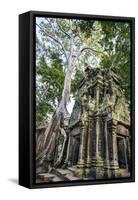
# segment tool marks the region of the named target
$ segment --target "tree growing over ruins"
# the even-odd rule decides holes
[[[41,141],[41,148],[36,159],[41,161],[54,149],[56,134],[60,129],[61,125],[68,114],[67,105],[70,99],[71,94],[75,95],[79,81],[83,76],[84,66],[89,65],[106,67],[117,66],[118,71],[122,76],[124,68],[128,75],[125,73],[124,77],[129,83],[130,55],[130,39],[129,26],[128,24],[122,25],[122,23],[111,23],[88,20],[83,20],[46,18],[38,18],[36,21],[36,60],[36,70],[37,74],[36,79],[36,114],[38,125],[39,127],[39,122],[44,120],[47,121],[47,125],[44,136]],[[125,54],[123,50],[127,47],[127,54]],[[129,97],[129,90],[126,92]]]

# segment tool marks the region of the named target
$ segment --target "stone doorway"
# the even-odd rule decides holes
[[[73,147],[72,152],[72,165],[77,165],[79,153],[80,139],[80,137],[78,136],[74,136],[73,139],[73,144],[72,149]]]
[[[128,162],[127,151],[127,147],[125,137],[117,137],[117,141],[118,153],[118,158],[119,168],[122,169],[127,169],[128,167]]]

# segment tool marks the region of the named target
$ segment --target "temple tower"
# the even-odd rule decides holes
[[[66,160],[67,166],[76,166],[77,168],[76,175],[82,178],[91,178],[96,179],[116,177],[121,177],[121,170],[124,169],[129,171],[130,167],[130,148],[130,136],[129,132],[130,124],[130,116],[125,99],[124,92],[122,88],[120,79],[112,69],[108,70],[97,68],[91,68],[87,67],[85,71],[86,75],[80,83],[78,91],[78,97],[76,100],[71,116],[69,123],[69,135],[67,153]]]

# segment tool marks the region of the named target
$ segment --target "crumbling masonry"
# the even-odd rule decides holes
[[[124,94],[119,77],[116,74],[114,70],[95,68],[91,68],[87,67],[85,71],[86,75],[80,83],[78,90],[78,94],[67,128],[66,126],[67,139],[64,151],[61,168],[68,169],[69,167],[73,167],[75,176],[81,179],[85,178],[92,179],[113,178],[122,176],[122,169],[129,175],[131,164],[131,158],[130,145],[131,141],[130,132],[130,113],[129,113]]]

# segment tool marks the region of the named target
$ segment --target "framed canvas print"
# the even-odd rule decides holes
[[[19,16],[19,184],[29,188],[82,185],[95,184],[133,182],[135,181],[135,81],[135,70],[134,66],[135,58],[135,19],[130,17],[97,16],[93,15],[61,13],[44,12],[30,11]]]

